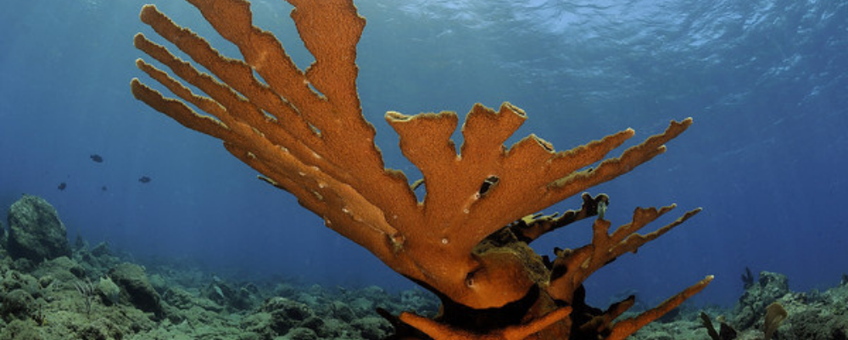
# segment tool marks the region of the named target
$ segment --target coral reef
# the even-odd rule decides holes
[[[90,340],[147,339],[196,339],[219,338],[247,340],[269,340],[278,338],[373,340],[381,339],[391,332],[392,326],[375,312],[377,304],[394,314],[411,307],[434,315],[437,307],[435,298],[419,290],[390,294],[377,287],[354,290],[338,288],[335,292],[317,286],[301,287],[279,282],[277,286],[231,281],[174,263],[155,263],[148,269],[113,255],[104,242],[90,249],[87,242],[78,236],[70,258],[64,256],[36,263],[7,256],[7,246],[0,246],[0,339],[31,340],[76,339]],[[236,297],[216,301],[208,297],[215,287]],[[46,225],[52,225],[52,220],[43,220]]]
[[[454,111],[410,116],[390,111],[385,118],[399,135],[401,152],[421,171],[426,194],[419,202],[404,173],[385,168],[381,154],[374,143],[375,128],[362,115],[356,84],[356,47],[365,23],[349,0],[306,1],[292,0],[292,18],[305,45],[316,61],[304,70],[297,68],[274,35],[253,26],[249,2],[241,0],[188,0],[223,37],[237,46],[244,60],[224,58],[205,39],[182,27],[149,4],[142,9],[140,19],[208,71],[207,75],[141,34],[135,35],[135,46],[170,69],[173,74],[208,95],[198,95],[171,75],[140,59],[137,66],[181,99],[170,99],[136,79],[131,82],[133,96],[190,128],[223,140],[226,150],[264,175],[260,178],[297,196],[301,205],[322,217],[327,226],[369,250],[388,266],[436,294],[442,300],[442,312],[434,319],[406,312],[389,320],[399,326],[399,336],[445,339],[562,339],[591,338],[622,339],[671,310],[706,286],[713,277],[700,281],[655,308],[628,319],[613,322],[635,303],[630,297],[602,311],[584,304],[582,282],[599,268],[653,240],[700,211],[693,209],[668,225],[643,236],[636,232],[675,207],[636,209],[631,222],[614,229],[602,216],[609,198],[584,194],[583,208],[556,216],[535,215],[541,210],[627,172],[667,150],[664,144],[686,130],[693,120],[673,121],[666,130],[624,151],[618,158],[604,158],[635,134],[631,128],[566,151],[556,152],[550,144],[533,134],[508,147],[503,144],[527,118],[524,111],[507,102],[496,111],[478,104],[470,110],[462,127],[463,141],[458,154],[451,138],[459,121]],[[557,251],[555,260],[547,261],[528,246],[535,238],[572,222],[596,215],[591,243],[579,248]],[[197,114],[189,104],[210,114]]]
[[[848,340],[848,309],[845,301],[848,301],[848,285],[842,284],[824,291],[794,292],[788,289],[788,280],[784,274],[762,271],[758,282],[748,286],[736,305],[731,308],[710,307],[705,312],[684,304],[683,310],[675,320],[648,325],[633,336],[632,340],[665,339],[720,340],[755,340],[770,339],[793,340]],[[721,333],[716,334],[708,315],[717,315],[716,319],[721,323]],[[702,325],[694,322],[696,312],[701,314]],[[732,320],[732,327],[725,320]]]
[[[269,340],[286,339],[323,340],[369,340],[390,339],[396,328],[410,327],[402,323],[395,324],[379,315],[395,315],[405,310],[415,310],[428,317],[436,317],[439,303],[436,297],[420,289],[391,293],[374,286],[356,289],[299,284],[288,280],[246,281],[244,275],[209,274],[189,264],[163,258],[140,265],[114,255],[102,242],[92,250],[79,236],[71,257],[61,257],[36,263],[25,260],[14,260],[6,255],[6,246],[0,247],[0,339],[31,340],[80,339],[84,340],[203,339]],[[765,301],[773,301],[785,307],[786,317],[774,332],[780,340],[848,340],[848,283],[842,283],[825,291],[795,292],[787,290],[775,298],[774,290],[750,287],[738,304],[766,306]],[[751,326],[726,333],[724,320],[734,320],[742,308],[709,307],[704,310],[684,303],[677,312],[644,327],[629,338],[634,340],[715,339],[700,321],[698,315],[715,315],[722,324],[721,339],[762,340],[767,330],[768,316],[757,317]],[[125,296],[132,287],[144,287],[144,294],[158,295],[162,316],[143,310],[144,306]],[[244,297],[216,300],[209,297],[214,287],[233,294]],[[769,285],[783,286],[786,280],[781,274],[767,273]],[[107,281],[105,273],[116,273],[114,281],[132,281],[131,285],[99,284]],[[621,317],[638,317],[636,312],[626,311]],[[115,302],[110,299],[117,287],[119,297]]]
[[[778,273],[764,271],[759,273],[759,279],[756,284],[745,284],[745,290],[739,301],[734,312],[735,316],[731,324],[736,328],[743,329],[751,327],[754,323],[765,315],[767,307],[789,292],[788,280],[786,276]]]

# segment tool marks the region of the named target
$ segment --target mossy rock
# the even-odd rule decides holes
[[[77,334],[77,339],[86,340],[102,340],[123,339],[125,335],[123,331],[113,322],[102,318],[86,324]]]
[[[31,275],[14,270],[10,270],[3,275],[0,281],[0,291],[5,292],[10,292],[17,289],[22,289],[30,293],[37,292],[40,286],[39,280]]]
[[[0,300],[0,315],[4,320],[9,321],[16,319],[29,319],[32,313],[35,303],[33,296],[23,289],[16,289],[4,294]]]
[[[0,339],[29,340],[46,340],[46,338],[40,331],[37,324],[31,320],[14,320],[1,329],[0,330]]]
[[[156,319],[161,319],[165,317],[165,312],[161,304],[159,295],[150,284],[144,271],[140,266],[129,263],[123,263],[109,270],[109,275],[112,279],[121,289],[121,301],[125,301],[133,305],[144,312],[153,313]]]
[[[315,340],[319,339],[318,335],[314,331],[310,329],[301,327],[297,327],[290,330],[283,338],[289,340]]]
[[[24,195],[21,199],[14,203],[8,211],[9,232],[8,241],[8,251],[10,256],[16,259],[25,258],[37,263],[62,256],[71,256],[71,249],[67,237],[67,230],[61,221],[55,208],[42,198],[30,195]]]
[[[77,263],[67,257],[63,256],[54,259],[42,262],[32,274],[38,277],[50,276],[62,282],[73,282],[76,280],[85,278],[85,269]]]
[[[380,340],[385,338],[392,332],[393,328],[387,320],[379,317],[366,317],[360,319],[354,320],[351,324],[354,328],[360,331],[362,338],[369,340]]]

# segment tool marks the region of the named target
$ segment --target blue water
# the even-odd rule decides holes
[[[389,165],[419,176],[398,152],[396,136],[381,117],[388,109],[410,114],[426,111],[454,110],[464,114],[476,101],[494,108],[507,100],[526,110],[530,117],[515,138],[535,133],[563,150],[631,126],[639,139],[662,130],[671,119],[695,118],[692,128],[668,146],[669,152],[612,182],[590,190],[610,194],[612,202],[606,217],[616,224],[628,223],[633,207],[679,204],[676,214],[701,206],[705,211],[637,253],[625,255],[593,276],[587,284],[590,301],[603,305],[609,297],[632,288],[647,302],[659,301],[710,273],[718,278],[698,298],[699,302],[729,305],[741,294],[744,267],[787,274],[794,291],[831,287],[848,271],[848,159],[848,1],[649,1],[409,1],[371,0],[358,3],[368,23],[359,46],[359,86],[365,114],[378,130],[378,143]],[[23,192],[44,197],[57,208],[73,239],[78,233],[93,243],[105,241],[140,258],[178,258],[199,261],[217,270],[305,279],[309,282],[357,285],[380,284],[392,289],[411,286],[362,249],[324,227],[320,219],[298,206],[292,196],[255,179],[256,173],[228,154],[217,140],[186,129],[131,97],[128,80],[141,76],[133,61],[143,54],[132,47],[132,36],[140,30],[154,36],[137,18],[143,0],[46,0],[5,4],[0,19],[0,207],[9,207]],[[276,1],[253,1],[258,25],[275,32],[302,67],[310,61],[288,18],[289,5]],[[193,7],[180,1],[155,1],[161,10],[210,39],[223,52],[236,57],[235,49],[215,35]],[[578,247],[590,239],[586,221],[547,236],[533,245],[547,254],[553,247]],[[552,212],[579,206],[577,197],[545,211]],[[102,164],[90,160],[92,153],[103,156]],[[143,175],[152,179],[148,184],[137,181]]]

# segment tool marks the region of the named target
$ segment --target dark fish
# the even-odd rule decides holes
[[[63,191],[67,186],[65,182],[61,182],[58,186],[58,190]]]
[[[152,179],[146,176],[141,176],[138,181],[142,183],[149,183],[151,180]]]
[[[93,161],[97,163],[102,163],[103,161],[103,157],[97,154],[92,154],[90,157],[92,160]]]
[[[108,191],[107,186],[102,186],[101,189],[103,191],[107,191],[107,189]]]

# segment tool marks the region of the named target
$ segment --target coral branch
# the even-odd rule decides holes
[[[676,207],[672,205],[660,209],[652,208],[637,208],[634,212],[632,222],[618,228],[611,234],[607,234],[611,224],[608,220],[597,219],[593,226],[593,237],[591,243],[575,250],[566,250],[559,253],[553,264],[549,292],[553,298],[570,303],[574,292],[592,273],[626,252],[635,252],[639,247],[669,231],[702,210],[700,208],[689,211],[675,221],[648,234],[642,235],[635,233],[642,228],[659,217]]]
[[[587,193],[583,193],[581,197],[584,200],[580,210],[569,210],[561,214],[555,214],[543,216],[539,214],[528,215],[512,224],[510,226],[511,231],[519,240],[528,244],[544,234],[583,219],[594,216],[599,215],[599,207],[606,207],[609,203],[609,197],[604,194],[600,194],[593,197]]]
[[[713,280],[714,276],[707,276],[706,278],[689,287],[683,291],[668,299],[656,307],[644,312],[633,318],[629,318],[618,322],[613,326],[610,335],[605,338],[605,340],[623,340],[641,328],[657,319],[677,307],[686,300],[702,290]]]
[[[568,316],[571,312],[571,307],[562,307],[551,312],[539,318],[523,324],[505,327],[486,334],[476,334],[472,332],[451,328],[451,327],[411,313],[405,312],[401,314],[400,319],[404,322],[423,332],[435,340],[522,340],[535,333],[537,333]]]
[[[700,210],[690,211],[673,223],[643,236],[635,232],[674,207],[635,210],[632,222],[608,234],[610,223],[602,218],[609,197],[584,194],[582,208],[557,215],[540,215],[545,208],[632,170],[665,151],[665,144],[687,129],[693,120],[672,121],[667,129],[626,150],[616,158],[604,158],[636,133],[629,128],[566,151],[556,151],[551,144],[532,134],[509,146],[504,144],[528,117],[523,110],[505,101],[497,111],[476,103],[462,125],[463,142],[458,154],[451,138],[460,123],[455,112],[428,113],[411,116],[389,111],[385,119],[399,135],[401,151],[425,177],[411,186],[403,172],[387,169],[374,141],[375,129],[362,115],[356,84],[356,47],[365,24],[350,0],[288,0],[295,7],[291,14],[302,41],[316,61],[301,70],[290,58],[282,44],[272,34],[253,25],[249,2],[242,0],[186,0],[196,7],[215,30],[238,48],[242,58],[228,58],[190,29],[181,27],[151,4],[143,7],[139,18],[170,44],[161,46],[140,33],[134,39],[135,46],[153,59],[157,65],[140,59],[135,64],[150,78],[169,90],[177,98],[169,98],[135,78],[130,82],[133,96],[185,126],[221,140],[229,152],[261,174],[261,179],[296,196],[300,204],[323,218],[328,227],[369,250],[394,270],[441,296],[444,310],[434,321],[405,313],[399,319],[438,339],[569,339],[573,330],[593,339],[611,332],[622,335],[667,311],[665,303],[649,315],[610,328],[611,321],[633,303],[627,300],[602,314],[584,304],[582,282],[597,269],[672,229]],[[575,250],[560,251],[554,262],[544,261],[527,243],[566,224],[597,215],[592,243]],[[422,184],[426,190],[420,203],[412,190]],[[168,47],[179,49],[192,60],[180,60]],[[690,289],[675,298],[680,301],[695,293]],[[580,319],[572,319],[570,312],[580,310]]]

